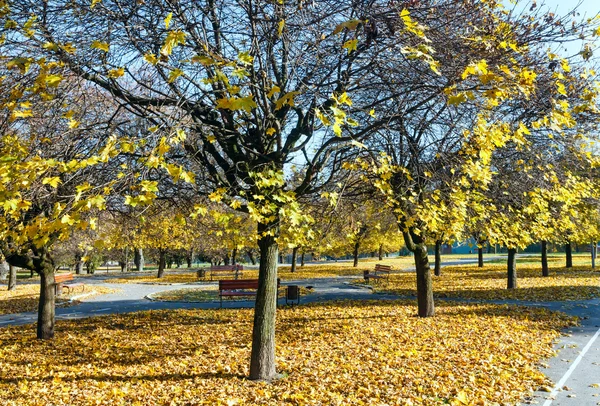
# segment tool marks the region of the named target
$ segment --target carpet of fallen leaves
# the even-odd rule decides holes
[[[16,290],[10,291],[6,290],[6,286],[0,287],[0,315],[36,311],[38,306],[39,298],[39,290],[40,288],[38,284],[22,284],[17,286]],[[87,296],[82,300],[95,296],[103,294],[113,293],[117,290],[96,286],[87,286],[84,292],[79,287],[69,294],[64,294],[60,297],[56,298],[56,305],[64,305],[68,303],[71,298],[77,296],[94,291],[92,295]]]
[[[594,271],[588,266],[580,266],[569,269],[556,267],[550,267],[550,277],[542,277],[540,264],[517,264],[517,289],[506,290],[507,278],[506,265],[497,264],[487,265],[483,268],[479,268],[475,265],[463,266],[451,266],[443,268],[441,277],[433,277],[434,296],[441,298],[461,298],[494,300],[509,299],[533,301],[549,301],[582,300],[600,297],[600,272]],[[404,296],[415,295],[416,283],[414,272],[409,273],[391,274],[389,283],[382,282],[375,285],[375,291],[398,294]]]
[[[414,317],[415,304],[408,301],[378,301],[374,302],[331,302],[283,309],[279,312],[277,328],[277,368],[285,377],[271,384],[247,381],[253,310],[184,310],[143,312],[58,322],[54,341],[35,341],[34,326],[0,328],[0,397],[3,405],[166,405],[364,405],[513,404],[548,381],[535,365],[552,354],[551,345],[561,329],[575,322],[568,316],[539,309],[502,305],[439,303],[436,317],[424,319]]]

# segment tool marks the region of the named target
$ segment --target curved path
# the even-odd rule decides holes
[[[516,304],[541,307],[561,311],[581,318],[581,326],[572,328],[556,345],[557,356],[549,360],[543,372],[558,384],[549,392],[535,392],[528,403],[546,406],[570,405],[577,406],[600,405],[600,299],[586,301],[537,303],[520,301],[495,301],[495,303]],[[85,282],[92,290],[95,285],[121,290],[115,293],[89,298],[75,306],[56,309],[56,319],[61,320],[82,318],[100,315],[148,310],[190,308],[212,309],[221,307],[218,302],[191,303],[151,301],[146,297],[157,292],[180,289],[184,287],[209,286],[211,282],[202,283],[162,285],[148,284],[110,284],[110,276],[99,275],[91,278],[86,278]],[[283,281],[282,285],[314,286],[314,291],[301,299],[302,303],[344,299],[364,300],[373,299],[398,299],[400,296],[375,294],[367,288],[350,284],[352,277],[306,279],[299,281]],[[36,321],[37,314],[33,312],[0,316],[0,326],[28,324]],[[222,304],[224,308],[253,307],[253,301],[227,301]],[[472,260],[445,262],[443,266],[476,262]],[[285,304],[284,299],[280,299],[279,304]]]

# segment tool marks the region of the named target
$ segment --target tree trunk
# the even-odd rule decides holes
[[[483,254],[483,246],[478,246],[478,266],[479,268],[483,268],[484,267]]]
[[[591,253],[592,269],[594,270],[596,267],[596,254],[597,254],[596,250],[597,244],[596,242],[592,242],[591,245]]]
[[[231,260],[232,265],[236,265],[237,263],[237,257],[238,249],[236,248],[235,247],[232,251]]]
[[[229,265],[230,263],[230,259],[229,252],[227,252],[224,256],[224,265]]]
[[[378,252],[378,257],[379,261],[382,261],[383,259],[383,244],[380,244]]]
[[[358,258],[359,254],[360,242],[356,242],[354,246],[353,253],[354,263],[353,261],[353,266],[356,267],[358,266]]]
[[[301,261],[300,266],[303,267],[305,266],[305,253],[304,250],[301,254]]]
[[[6,280],[7,276],[8,278],[9,270],[9,266],[8,262],[4,261],[0,262],[0,280]]]
[[[292,251],[291,271],[292,273],[296,271],[297,255],[298,251],[298,247],[294,247]]]
[[[160,278],[164,277],[165,271],[166,261],[165,254],[165,250],[161,249],[159,251],[159,256],[158,273],[157,277]]]
[[[193,250],[191,250],[186,257],[187,267],[188,268],[192,268],[193,264],[194,253]]]
[[[278,248],[276,239],[279,235],[279,217],[274,222],[267,224],[258,224],[257,232],[259,238],[258,243],[260,252],[259,279],[255,305],[250,372],[250,379],[270,381],[277,377],[275,361],[275,330],[277,295],[277,270]]]
[[[572,263],[572,247],[570,242],[569,242],[565,245],[566,261],[566,268],[572,268],[573,264]]]
[[[83,273],[84,262],[80,259],[78,259],[77,263],[76,261],[75,270],[76,274],[78,274],[78,275]]]
[[[442,241],[440,240],[436,240],[435,243],[435,257],[434,272],[435,276],[440,276],[441,274],[441,249]]]
[[[415,263],[417,283],[417,291],[418,313],[418,317],[430,317],[435,314],[435,310],[433,294],[433,286],[426,244],[422,234],[417,235],[413,230],[402,231],[406,246],[409,251],[413,253]],[[403,225],[399,224],[400,229],[403,230]]]
[[[55,294],[54,271],[53,267],[47,266],[42,269],[39,272],[41,278],[40,287],[40,295],[38,309],[37,338],[40,339],[52,339],[54,336],[55,312]]]
[[[256,259],[253,251],[249,250],[247,253],[252,265],[256,265]]]
[[[8,290],[11,291],[16,289],[17,280],[17,276],[16,267],[12,265],[9,264],[9,271],[8,286]]]
[[[144,270],[145,262],[142,248],[135,248],[134,253],[134,263],[136,267],[136,270],[140,272]]]
[[[547,241],[542,241],[541,244],[541,256],[542,274],[545,278],[549,276],[549,271],[547,253]]]
[[[516,259],[516,248],[510,248],[508,249],[507,272],[508,270],[507,287],[509,289],[513,289],[517,288],[517,282]]]

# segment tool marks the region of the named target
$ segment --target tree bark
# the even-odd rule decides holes
[[[144,270],[145,262],[144,258],[143,249],[141,248],[135,248],[134,253],[134,263],[136,267],[136,270],[140,272]]]
[[[78,259],[75,266],[75,271],[78,275],[83,273],[84,262],[79,258]]]
[[[570,242],[569,242],[565,245],[566,261],[566,268],[572,268],[573,265],[572,260],[572,247]]]
[[[549,276],[548,258],[547,255],[547,241],[542,241],[541,244],[541,258],[542,272],[542,276],[547,277]]]
[[[163,275],[164,277],[166,264],[165,251],[164,249],[160,249],[159,252],[159,257],[158,272],[157,277],[162,279]]]
[[[235,248],[232,250],[231,261],[232,265],[236,265],[237,263],[237,252],[238,252],[237,248]]]
[[[55,294],[54,271],[53,267],[43,267],[39,272],[41,278],[40,287],[40,295],[38,309],[37,338],[40,339],[52,339],[54,336],[55,312]]]
[[[298,247],[294,247],[292,251],[291,271],[293,274],[296,270],[297,256],[298,251]]]
[[[250,373],[250,379],[257,380],[271,381],[277,377],[275,361],[275,330],[277,295],[277,271],[278,249],[276,239],[279,235],[279,217],[273,222],[266,224],[259,223],[257,230],[260,255],[258,288],[256,298],[252,342]]]
[[[301,254],[301,261],[300,266],[303,267],[305,266],[305,253],[304,250]]]
[[[516,248],[509,248],[508,251],[507,269],[508,273],[507,282],[507,289],[513,289],[517,288],[517,282],[516,259]]]
[[[252,265],[256,265],[256,259],[253,251],[248,249],[247,254],[250,260]]]
[[[229,252],[227,252],[224,256],[224,265],[229,265],[230,263],[230,259]]]
[[[9,270],[8,287],[8,291],[11,291],[16,289],[17,281],[17,274],[16,269],[18,269],[14,266],[9,264]]]
[[[434,272],[435,276],[441,276],[441,249],[442,241],[440,240],[436,240],[435,243],[435,255]]]
[[[353,257],[354,259],[353,266],[356,267],[358,266],[358,259],[359,253],[360,243],[359,241],[355,243],[353,251]]]
[[[592,269],[594,270],[596,267],[596,258],[597,252],[596,250],[597,244],[595,241],[591,243],[591,251]]]
[[[482,246],[478,246],[478,266],[479,268],[483,268],[484,267],[483,254],[483,248]]]
[[[190,250],[187,256],[186,255],[187,268],[192,268],[193,264],[194,253],[193,250]]]
[[[378,252],[378,257],[379,261],[382,261],[383,259],[383,244],[380,244]]]
[[[8,262],[4,261],[0,262],[0,280],[6,280],[7,276],[8,278],[9,270],[9,266]]]
[[[426,245],[422,235],[417,235],[413,230],[402,231],[407,249],[413,253],[416,268],[417,288],[418,317],[430,317],[435,314],[435,310],[433,294],[433,286]]]

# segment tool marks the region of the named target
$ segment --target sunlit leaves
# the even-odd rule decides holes
[[[109,52],[110,46],[107,42],[104,42],[96,40],[94,41],[93,41],[90,47],[94,49],[97,49],[105,52]]]
[[[170,56],[176,46],[185,44],[185,39],[186,33],[182,31],[178,30],[169,31],[165,40],[164,44],[159,52],[163,55],[166,56]]]

